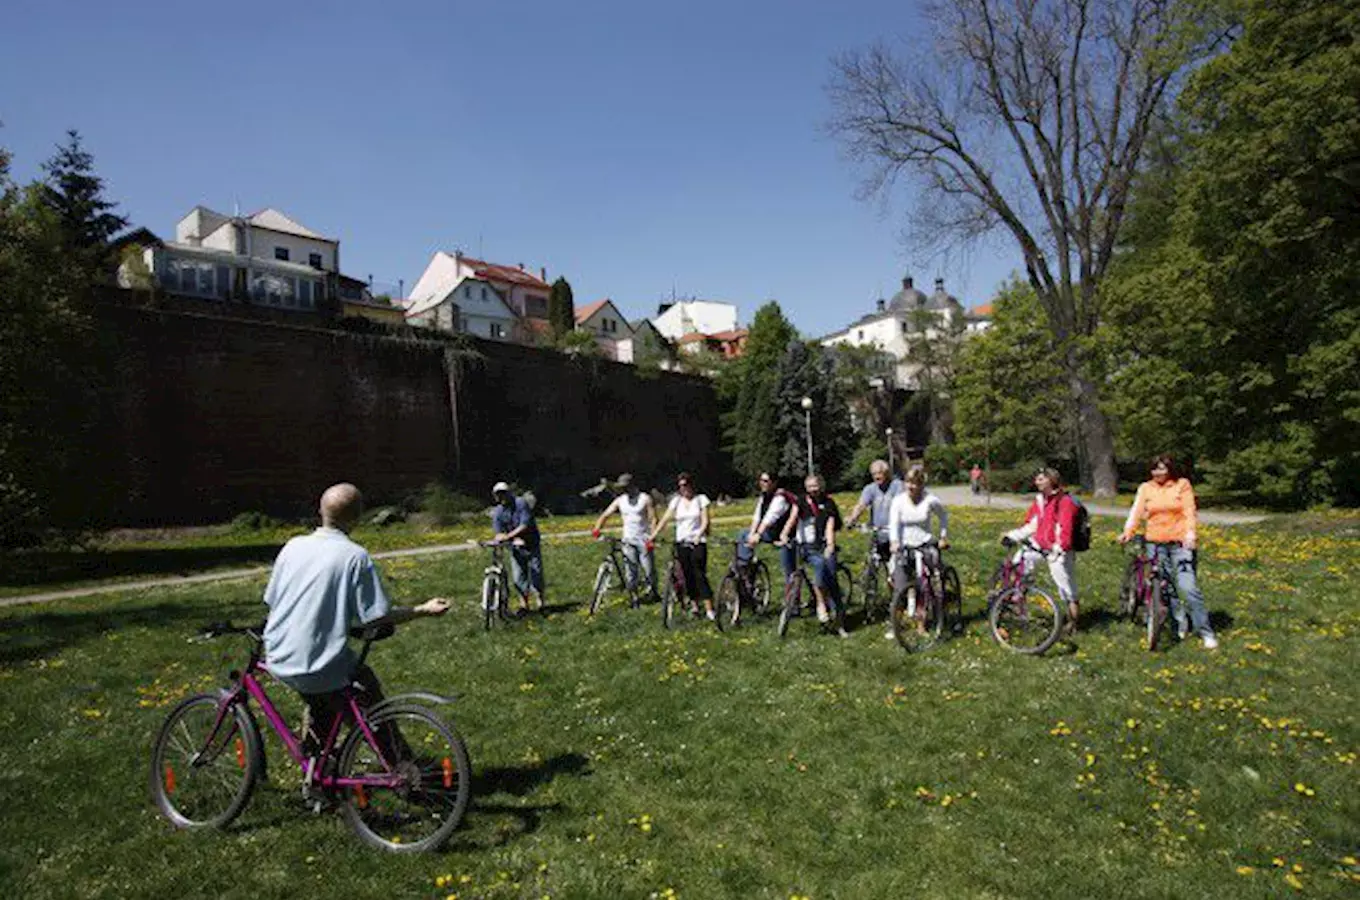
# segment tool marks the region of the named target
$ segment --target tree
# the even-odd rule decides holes
[[[973,458],[985,458],[1005,466],[1049,460],[1058,454],[1070,431],[1070,407],[1065,401],[1065,374],[1051,334],[1044,326],[1041,307],[1032,287],[1015,277],[995,298],[991,327],[970,339],[961,352],[954,394],[955,429],[959,445]]]
[[[959,359],[966,336],[967,324],[960,309],[949,315],[939,310],[919,309],[911,312],[908,317],[907,350],[906,359],[915,369],[916,390],[912,401],[915,406],[925,405],[930,429],[930,443],[938,445],[952,443],[952,400]]]
[[[575,316],[573,292],[569,282],[563,277],[559,276],[551,285],[548,303],[548,316],[552,337],[556,341],[560,341],[575,330]]]
[[[830,92],[836,112],[830,125],[856,160],[869,165],[868,189],[887,190],[900,177],[914,178],[922,190],[917,232],[937,241],[969,240],[1001,228],[1014,240],[1059,354],[1097,495],[1112,495],[1117,483],[1113,430],[1101,406],[1101,389],[1087,342],[1101,322],[1101,287],[1115,254],[1131,187],[1156,116],[1163,111],[1182,73],[1214,45],[1192,15],[1196,7],[1181,0],[937,0],[928,7],[937,35],[916,43],[905,61],[881,45],[839,58]]]
[[[41,200],[57,217],[67,251],[77,256],[94,271],[101,272],[117,260],[110,257],[109,244],[112,237],[127,226],[129,220],[114,212],[118,205],[103,196],[104,180],[95,174],[93,156],[83,148],[79,133],[71,129],[66,143],[58,147],[57,153],[42,166],[46,175],[40,191]]]
[[[757,311],[750,327],[743,355],[720,373],[716,382],[720,399],[725,407],[723,419],[725,433],[736,471],[751,480],[762,471],[779,469],[781,444],[775,430],[779,387],[777,369],[788,345],[798,337],[796,330],[784,316],[778,304],[772,300]]]
[[[836,369],[833,354],[818,344],[795,339],[786,346],[776,372],[777,386],[774,409],[774,436],[779,448],[777,471],[786,479],[794,480],[808,474],[807,437],[810,422],[813,447],[813,471],[824,476],[831,488],[850,463],[856,449],[849,410]],[[802,409],[803,398],[813,401],[810,413]]]

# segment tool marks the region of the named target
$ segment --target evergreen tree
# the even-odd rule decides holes
[[[720,372],[717,383],[720,398],[726,408],[724,426],[735,469],[747,479],[752,479],[762,471],[779,469],[781,446],[775,430],[778,387],[777,369],[789,343],[797,338],[797,333],[776,302],[770,301],[757,311],[750,327],[743,355]]]
[[[777,368],[777,390],[774,409],[774,431],[779,450],[778,472],[792,483],[808,474],[807,437],[810,422],[813,447],[812,468],[833,487],[852,459],[855,447],[849,408],[831,352],[817,344],[794,340],[788,344]],[[813,401],[810,413],[803,410],[802,401],[805,397]]]
[[[548,318],[552,336],[555,341],[560,341],[575,330],[575,316],[573,292],[569,282],[563,277],[559,276],[551,286],[548,304]]]
[[[105,198],[103,180],[95,173],[93,156],[84,149],[78,131],[70,130],[66,143],[58,147],[57,153],[43,165],[45,178],[41,191],[42,202],[52,210],[57,217],[67,250],[95,271],[117,261],[110,258],[109,245],[111,238],[127,226],[129,220],[114,212],[117,204]]]

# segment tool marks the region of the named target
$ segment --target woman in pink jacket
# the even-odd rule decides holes
[[[1064,628],[1068,634],[1076,630],[1079,612],[1075,572],[1076,554],[1073,550],[1073,538],[1077,513],[1076,503],[1065,491],[1060,473],[1052,468],[1043,468],[1037,472],[1034,479],[1037,495],[1027,512],[1024,525],[1005,534],[1002,542],[1018,542],[1028,537],[1040,550],[1067,611]],[[1041,554],[1023,546],[1016,554],[1017,563],[1023,556],[1027,569],[1037,566]]]

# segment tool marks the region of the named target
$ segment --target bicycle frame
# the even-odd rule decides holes
[[[933,540],[915,547],[903,547],[898,550],[899,558],[897,563],[899,567],[910,564],[914,570],[913,577],[917,590],[916,596],[911,599],[908,611],[913,617],[916,612],[916,603],[929,592],[933,594],[937,593],[933,585],[928,582],[933,573],[941,578],[941,587],[939,600],[943,603],[943,575],[944,565],[942,557],[937,553],[933,556],[937,562],[933,564],[929,562],[929,556],[925,551],[932,548],[938,549],[938,543]],[[909,554],[906,560],[900,558],[903,553]]]

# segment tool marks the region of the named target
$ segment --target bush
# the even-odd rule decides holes
[[[399,506],[383,506],[372,512],[368,518],[368,524],[380,527],[405,521],[407,512]]]
[[[1297,509],[1328,500],[1332,493],[1332,465],[1318,462],[1312,427],[1291,423],[1284,426],[1278,440],[1258,443],[1230,453],[1220,462],[1205,465],[1208,493],[1224,500],[1234,499],[1280,509]]]
[[[251,532],[277,529],[285,524],[282,520],[258,511],[247,511],[239,514],[230,521],[230,529],[235,532]]]
[[[465,519],[484,510],[489,504],[456,492],[441,482],[431,482],[421,492],[418,503],[419,508],[434,525],[449,525]]]
[[[924,465],[930,481],[937,484],[950,484],[967,483],[969,479],[970,460],[958,445],[942,444],[932,444],[927,447],[924,456]]]

